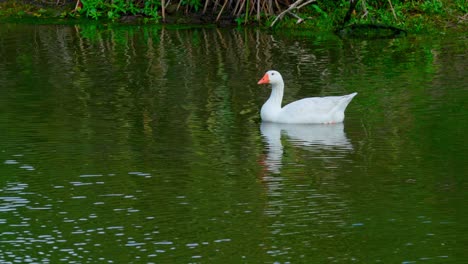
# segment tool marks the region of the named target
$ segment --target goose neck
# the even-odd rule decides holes
[[[272,89],[271,94],[269,100],[273,103],[279,105],[281,108],[282,97],[283,99],[284,88],[284,84],[282,83],[277,83],[272,85]]]

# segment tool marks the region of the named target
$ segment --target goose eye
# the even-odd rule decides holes
[[[271,73],[271,75],[275,75],[275,73]]]

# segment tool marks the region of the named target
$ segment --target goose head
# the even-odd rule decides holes
[[[281,75],[278,71],[270,70],[265,73],[265,74],[262,78],[262,79],[258,81],[258,84],[271,84],[273,85],[283,83],[283,80]]]

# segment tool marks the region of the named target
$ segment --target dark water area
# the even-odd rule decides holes
[[[5,263],[276,263],[463,263],[468,262],[468,206],[467,161],[468,39],[465,35],[417,36],[388,40],[352,40],[326,34],[271,33],[253,30],[187,28],[123,27],[100,29],[94,26],[26,25],[2,24],[0,31],[0,260]],[[269,87],[256,85],[268,69],[280,70],[285,80],[285,103],[305,97],[359,93],[348,107],[344,124],[331,125],[287,125],[262,123],[258,112],[270,93]]]

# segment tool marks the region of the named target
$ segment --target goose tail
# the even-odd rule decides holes
[[[357,94],[357,92],[356,92],[349,94],[342,97],[340,101],[339,101],[335,107],[334,112],[344,112],[348,105],[351,101]]]

